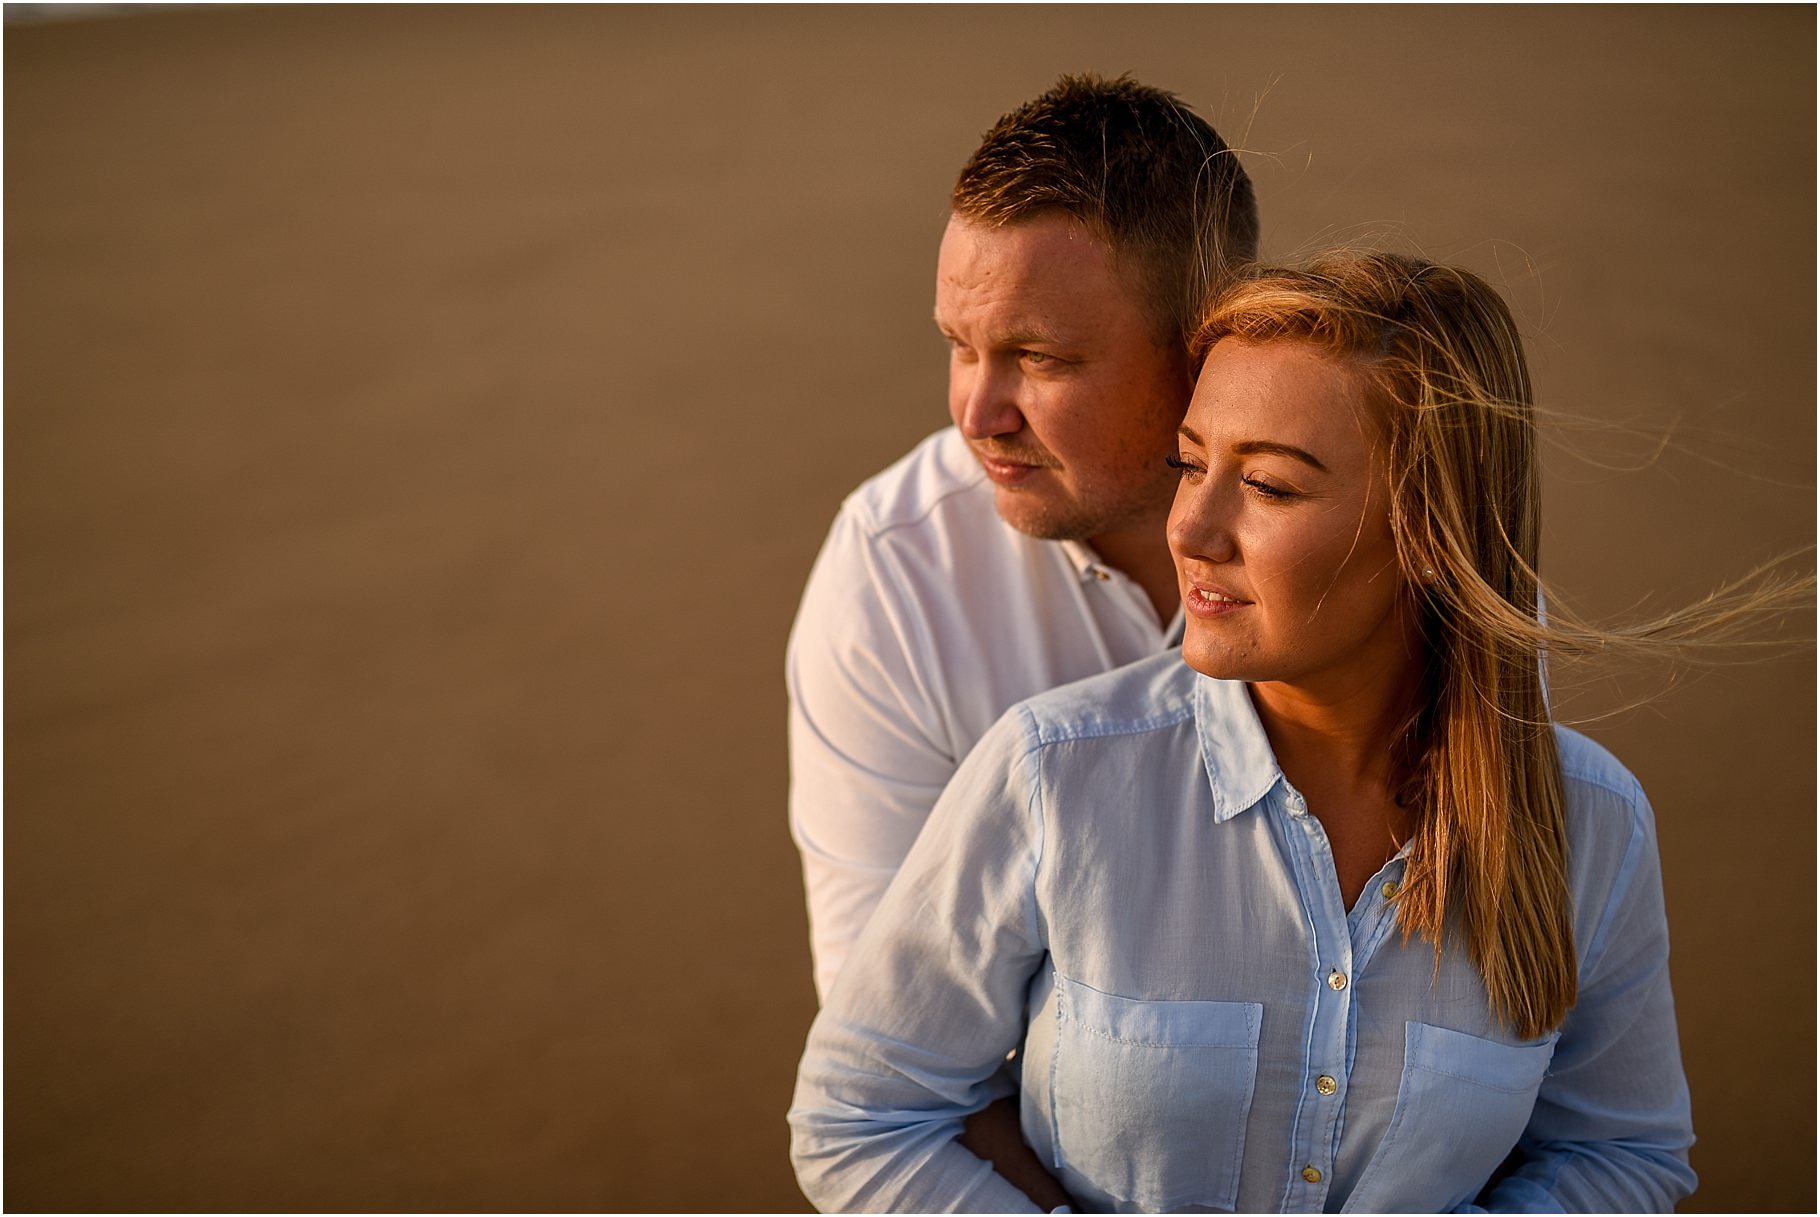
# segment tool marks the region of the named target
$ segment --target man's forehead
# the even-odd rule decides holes
[[[1020,337],[1078,341],[1130,314],[1148,314],[1148,298],[1126,270],[1120,268],[1107,245],[1072,216],[1053,212],[1001,225],[980,224],[959,216],[951,218],[938,255],[935,312],[938,326],[984,325],[997,331],[1003,340]]]
[[[944,274],[1013,273],[1034,274],[1060,265],[1080,270],[1109,270],[1116,260],[1110,246],[1078,220],[1065,213],[1052,211],[1005,223],[980,223],[959,215],[950,218],[938,250],[938,269]]]

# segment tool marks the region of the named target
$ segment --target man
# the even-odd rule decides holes
[[[953,423],[846,499],[812,572],[788,647],[793,835],[803,855],[818,990],[823,996],[958,763],[1002,712],[1024,697],[1137,660],[1180,641],[1180,605],[1163,529],[1177,476],[1165,465],[1194,384],[1185,340],[1208,289],[1256,252],[1257,215],[1249,178],[1217,133],[1172,95],[1127,79],[1069,78],[997,122],[960,174],[938,258],[935,321],[950,346],[949,407]],[[967,1143],[1027,1188],[983,1134],[976,1117]],[[1000,1114],[1015,1134],[1015,1112],[1000,1103]]]
[[[793,833],[804,857],[818,989],[823,995],[955,767],[980,735],[1015,701],[1143,657],[1174,643],[1180,604],[1162,530],[1177,476],[1165,465],[1193,385],[1185,338],[1208,288],[1231,266],[1255,256],[1258,220],[1248,177],[1214,130],[1171,95],[1130,81],[1072,77],[998,122],[960,174],[938,260],[935,322],[951,346],[949,406],[954,423],[856,491],[843,505],[811,576],[789,645]]]

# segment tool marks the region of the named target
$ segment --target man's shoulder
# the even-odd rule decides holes
[[[964,439],[954,427],[947,427],[925,438],[903,457],[861,484],[846,499],[841,510],[870,537],[876,538],[903,531],[936,530],[958,526],[987,526],[997,521],[990,485],[969,453]]]
[[[951,427],[929,436],[894,464],[861,484],[843,503],[812,570],[793,632],[792,649],[811,618],[810,636],[824,642],[839,637],[849,644],[862,634],[927,654],[939,638],[950,649],[984,631],[1000,633],[1010,622],[1000,609],[1034,599],[1032,585],[1057,562],[1032,553],[1030,547],[1055,545],[1018,534],[997,515],[994,491],[957,430]],[[1012,700],[1008,696],[993,708],[994,715]]]

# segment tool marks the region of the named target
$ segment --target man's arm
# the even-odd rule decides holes
[[[945,744],[927,669],[933,658],[901,579],[887,567],[861,523],[844,507],[812,571],[787,652],[787,681],[790,698],[791,828],[802,857],[818,995],[824,1002],[856,939],[876,908],[958,763]],[[960,1143],[1047,1210],[1066,1204],[1067,1196],[1023,1139],[1015,1094],[967,1117]],[[1007,1074],[993,1085],[1000,1093],[1012,1083]]]
[[[1019,1111],[1020,1099],[1014,1095],[996,1100],[991,1105],[967,1118],[959,1142],[974,1155],[990,1163],[996,1173],[1015,1186],[1040,1207],[1051,1212],[1073,1203],[1069,1196],[1024,1139]]]
[[[856,938],[877,905],[959,762],[949,749],[930,671],[933,659],[926,630],[903,583],[849,504],[839,514],[811,573],[788,646],[785,668],[790,702],[790,830],[802,856],[817,990],[824,1001]]]

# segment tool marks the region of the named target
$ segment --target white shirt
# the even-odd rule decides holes
[[[1668,976],[1668,939],[1651,810],[1634,778],[1599,745],[1559,727],[1579,998],[1557,1032],[1519,1041],[1493,1017],[1479,971],[1451,944],[1436,974],[1433,947],[1396,930],[1393,898],[1405,857],[1392,858],[1346,909],[1323,827],[1283,776],[1243,684],[1204,678],[1170,654],[1036,698],[1007,714],[960,767],[815,1022],[790,1114],[799,1183],[822,1211],[1032,1211],[1026,1198],[955,1142],[965,1115],[987,1103],[1008,1049],[1020,1046],[1023,1135],[1083,1211],[1436,1212],[1470,1205],[1514,1145],[1521,1164],[1481,1199],[1493,1211],[1665,1211],[1692,1190],[1690,1117]]]
[[[824,996],[956,766],[1005,709],[1029,696],[1154,654],[1180,642],[1180,612],[1166,630],[1141,587],[1079,543],[1035,540],[1007,526],[994,510],[994,490],[956,430],[948,427],[856,490],[843,504],[810,576],[788,646],[792,834],[802,853],[818,991]]]

